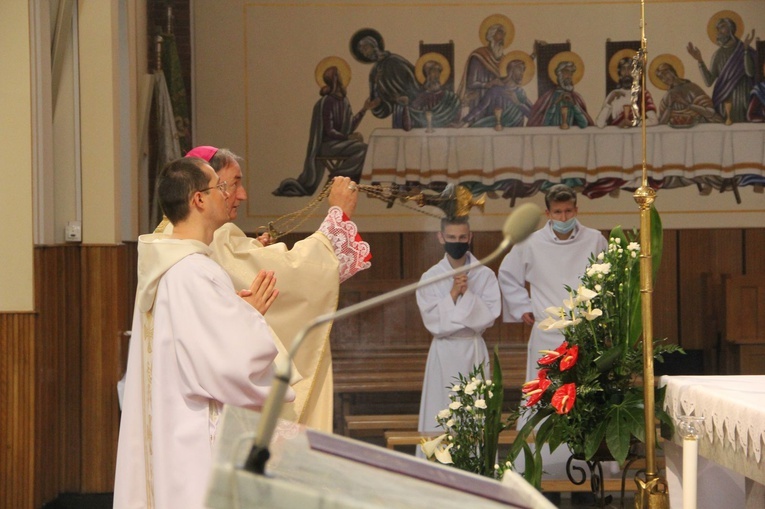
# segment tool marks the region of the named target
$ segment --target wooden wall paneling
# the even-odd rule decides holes
[[[705,361],[705,372],[711,374],[717,370],[717,352],[722,311],[722,276],[732,274],[741,274],[743,269],[742,229],[680,230],[678,237],[678,268],[680,305],[678,311],[681,346],[687,349],[704,349]]]
[[[654,282],[653,307],[653,338],[658,339],[666,338],[670,343],[679,344],[680,338],[678,319],[678,230],[665,230],[663,238],[663,249],[660,269]]]
[[[82,426],[83,448],[88,453],[82,457],[82,491],[88,493],[112,491],[113,485],[119,422],[119,409],[116,388],[120,373],[120,345],[123,332],[130,329],[130,313],[134,304],[128,297],[134,289],[127,287],[131,267],[127,267],[126,245],[111,246],[82,246],[82,352]]]
[[[38,460],[34,446],[36,429],[35,424],[35,315],[30,313],[0,313],[0,508],[28,508],[35,507],[35,465]]]
[[[81,286],[80,245],[59,245],[35,248],[35,303],[37,311],[37,322],[35,334],[36,364],[36,434],[35,447],[39,460],[35,467],[36,507],[54,499],[62,492],[76,492],[80,490],[81,474],[80,463],[82,455],[80,409],[82,405],[80,360],[82,356],[82,346],[80,340]]]
[[[429,341],[429,335],[422,324],[416,302],[415,294],[411,294],[376,308],[334,323],[331,336],[333,351],[339,355],[345,350],[383,350],[393,348],[400,348],[420,347]],[[389,280],[348,281],[341,286],[341,306],[347,306],[371,298],[414,282],[414,280]]]
[[[386,279],[399,279],[403,277],[402,272],[402,257],[401,234],[397,232],[367,233],[362,231],[361,235],[364,240],[369,243],[372,255],[371,267],[355,275],[352,279],[359,280]]]
[[[402,238],[402,274],[405,279],[410,279],[419,280],[424,272],[437,263],[444,257],[444,251],[438,240],[436,232],[407,232],[401,234]]]
[[[474,232],[473,239],[472,253],[479,259],[484,258],[493,252],[499,245],[503,239],[501,232],[497,231],[485,232]],[[486,265],[493,270],[496,274],[502,261],[509,251],[508,249]]]
[[[765,274],[765,229],[762,228],[758,229],[744,229],[744,244],[745,248],[744,255],[744,273],[748,275],[755,274]]]
[[[739,357],[740,361],[739,368],[735,374],[746,375],[761,375],[765,374],[765,345],[740,345]]]

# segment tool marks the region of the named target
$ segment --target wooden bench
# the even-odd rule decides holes
[[[386,431],[384,435],[386,447],[390,449],[395,449],[396,447],[410,445],[419,445],[423,438],[432,438],[440,435],[442,432],[422,432],[414,431],[398,430],[396,431]],[[499,440],[499,445],[511,445],[517,437],[518,432],[514,428],[500,433]],[[533,438],[528,440],[533,441]]]
[[[340,407],[336,422],[336,428],[341,433],[347,435],[354,431],[364,432],[368,437],[376,431],[379,436],[387,429],[407,429],[405,423],[410,423],[413,417],[401,417],[394,419],[388,414],[377,416],[353,416],[354,395],[368,393],[421,393],[427,355],[427,348],[398,347],[378,350],[369,349],[353,351],[333,351],[333,389],[338,398]],[[519,359],[520,348],[502,348],[500,352],[500,361],[503,368],[503,383],[507,391],[518,390],[525,380],[525,356]],[[414,423],[409,429],[416,430],[416,415]],[[375,430],[374,426],[376,420],[380,424]],[[393,426],[388,428],[382,426]]]
[[[392,415],[348,415],[344,416],[345,425],[344,431],[347,436],[355,435],[360,436],[378,435],[381,433],[386,433],[390,430],[394,430],[399,433],[404,432],[416,432],[418,424],[418,415],[414,414],[394,414]]]

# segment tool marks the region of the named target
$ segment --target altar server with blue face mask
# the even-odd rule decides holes
[[[537,360],[541,357],[540,350],[555,350],[565,339],[559,330],[542,330],[537,325],[548,316],[545,310],[549,307],[560,307],[568,296],[566,286],[575,289],[579,287],[579,279],[587,266],[589,257],[607,249],[607,240],[600,231],[583,226],[577,219],[577,198],[574,190],[563,184],[551,186],[545,198],[547,221],[544,226],[522,242],[514,246],[501,263],[497,276],[502,294],[504,322],[521,322],[532,327],[527,350],[526,381],[537,378]],[[544,459],[545,473],[542,479],[562,477],[569,452],[558,454],[563,448],[559,448],[555,454],[561,457],[559,462],[557,456]],[[523,466],[515,465],[521,472]]]

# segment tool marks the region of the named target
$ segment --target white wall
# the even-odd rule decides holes
[[[3,184],[0,188],[0,280],[3,289],[0,293],[0,311],[31,311],[34,305],[33,283],[33,212],[32,208],[33,172],[33,151],[32,136],[33,122],[31,78],[29,4],[27,0],[5,0],[0,6],[0,60],[6,79],[0,80],[0,110],[2,114],[2,134],[0,138],[0,151],[5,154],[4,161],[0,168]]]

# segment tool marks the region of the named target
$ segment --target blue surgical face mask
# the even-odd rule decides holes
[[[572,231],[576,223],[576,219],[577,218],[573,217],[566,221],[562,221],[552,220],[552,226],[555,231],[562,234],[566,234]]]

